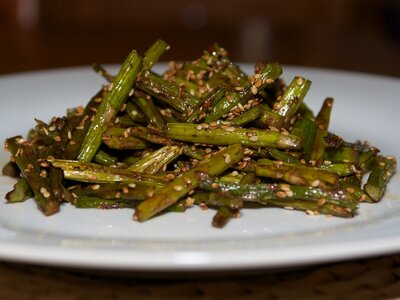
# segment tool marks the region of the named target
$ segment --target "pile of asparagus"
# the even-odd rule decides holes
[[[394,157],[380,155],[378,149],[363,142],[349,143],[328,130],[333,99],[327,97],[316,117],[303,101],[311,85],[310,80],[297,76],[287,86],[281,78],[282,68],[279,63],[258,63],[250,77],[231,61],[226,50],[215,43],[196,61],[179,63],[171,62],[164,74],[156,74],[151,68],[169,47],[163,40],[157,40],[142,57],[135,51],[131,52],[115,77],[98,64],[93,69],[108,81],[86,106],[69,109],[65,117],[55,117],[48,123],[38,120],[26,138],[15,136],[6,140],[5,147],[12,155],[10,162],[3,168],[3,173],[19,178],[14,187],[6,196],[7,202],[20,202],[33,197],[39,209],[47,216],[59,211],[60,205],[67,202],[79,208],[134,208],[133,219],[143,222],[162,212],[181,212],[193,205],[217,210],[211,225],[221,228],[232,218],[238,217],[243,206],[278,207],[305,211],[309,214],[324,214],[345,217],[354,216],[360,202],[377,202],[382,198],[389,180],[395,171],[397,161]],[[364,175],[368,176],[365,185],[361,183]]]

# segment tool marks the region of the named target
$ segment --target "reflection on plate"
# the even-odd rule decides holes
[[[358,215],[352,219],[329,218],[325,216],[310,216],[300,212],[277,209],[244,209],[241,218],[236,219],[221,230],[210,227],[213,212],[201,210],[195,207],[183,214],[171,213],[143,224],[131,221],[132,211],[128,209],[114,210],[79,210],[67,205],[63,206],[61,212],[51,217],[45,217],[37,210],[33,201],[10,205],[0,200],[0,259],[45,264],[100,268],[139,270],[218,270],[285,267],[390,253],[400,250],[400,175],[394,175],[385,197],[379,204],[362,204]],[[332,96],[335,100],[331,122],[331,130],[352,142],[357,139],[366,140],[380,148],[382,153],[400,157],[400,141],[394,137],[398,137],[400,103],[397,98],[400,93],[400,79],[328,70],[287,67],[283,71],[287,82],[295,75],[301,75],[312,80],[312,87],[305,100],[313,110],[318,110],[325,97]],[[0,105],[1,139],[18,134],[25,134],[34,123],[33,117],[46,120],[55,115],[64,115],[67,108],[86,103],[102,84],[102,80],[88,68],[78,68],[38,72],[0,77],[1,100]],[[11,188],[14,180],[6,177],[0,177],[0,198]],[[1,164],[7,162],[9,154],[2,150],[0,154]],[[251,72],[250,66],[244,65],[245,70]]]

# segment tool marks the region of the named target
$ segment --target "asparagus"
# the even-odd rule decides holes
[[[13,187],[13,190],[7,193],[5,197],[6,201],[10,203],[22,202],[32,197],[33,195],[32,191],[27,182],[25,178],[20,178]]]
[[[289,163],[280,161],[273,161],[266,159],[260,159],[257,164],[255,170],[256,175],[264,177],[268,177],[283,180],[289,183],[296,185],[303,185],[315,187],[327,188],[331,188],[336,186],[338,182],[338,175],[332,172],[317,168],[296,164]]]
[[[131,135],[131,127],[125,128],[114,127],[110,127],[103,133],[102,138],[102,142],[106,145],[111,149],[124,150],[135,150],[146,149],[149,147],[149,143],[148,143],[142,139],[136,137]]]
[[[220,119],[223,115],[227,113],[234,107],[239,104],[243,104],[256,95],[259,91],[264,89],[267,85],[272,83],[281,75],[282,71],[281,66],[276,63],[270,63],[272,64],[267,64],[257,73],[253,76],[253,80],[245,87],[238,91],[231,91],[215,105],[210,113],[206,116],[205,121],[207,123]]]
[[[155,174],[162,170],[164,166],[166,167],[169,163],[177,158],[181,152],[181,148],[177,146],[165,146],[151,153],[135,163],[130,166],[127,170],[132,171],[141,172],[151,174]]]
[[[233,217],[234,213],[231,209],[225,206],[220,206],[222,207],[219,207],[217,212],[214,216],[212,222],[212,226],[216,228],[223,228],[230,220]]]
[[[284,122],[286,126],[290,125],[290,121],[297,111],[299,107],[306,95],[311,85],[311,81],[298,76],[296,76],[287,88],[284,93],[281,97],[274,105],[274,111],[280,115],[284,118]]]
[[[12,154],[12,160],[3,171],[7,176],[22,176],[6,196],[7,202],[20,202],[33,195],[39,208],[47,215],[57,212],[61,203],[69,202],[77,207],[108,208],[135,208],[134,218],[142,222],[162,212],[182,212],[193,204],[214,207],[218,211],[213,219],[213,226],[222,227],[244,207],[269,206],[303,210],[310,214],[320,213],[349,217],[355,214],[359,202],[377,202],[383,197],[388,183],[396,168],[396,158],[378,155],[379,150],[361,142],[351,143],[328,131],[333,99],[327,98],[316,117],[303,101],[310,86],[310,81],[298,76],[286,87],[280,76],[282,69],[278,63],[256,65],[255,74],[249,77],[229,58],[226,50],[216,44],[195,61],[180,63],[170,62],[168,71],[159,75],[150,70],[154,64],[169,47],[163,40],[157,40],[146,52],[143,59],[133,50],[127,58],[117,76],[110,74],[100,65],[94,65],[94,70],[109,82],[83,107],[68,109],[65,117],[55,117],[48,123],[38,120],[35,128],[29,131],[27,142],[19,136],[7,140],[6,145]],[[362,187],[363,177],[370,171],[366,184]]]
[[[377,160],[377,165],[372,170],[368,178],[367,182],[364,186],[364,189],[369,196],[375,201],[379,201],[383,196],[385,192],[386,188],[388,182],[395,172],[397,163],[396,159],[392,156],[383,157],[379,156]]]
[[[151,185],[164,186],[167,180],[161,175],[154,175],[131,171],[123,169],[119,169],[105,166],[93,163],[88,163],[77,161],[54,159],[48,160],[54,167],[62,169],[65,178],[71,180],[82,182],[95,183],[108,183],[119,182],[128,184],[142,182]]]
[[[135,99],[135,102],[144,114],[148,120],[150,124],[152,124],[157,127],[161,128],[165,128],[166,124],[166,122],[161,114],[155,105],[150,97],[142,96],[140,96]]]
[[[269,130],[250,129],[238,128],[226,125],[212,127],[208,124],[204,124],[176,123],[168,123],[167,126],[166,136],[172,139],[185,142],[204,143],[215,145],[241,144],[245,146],[256,147],[274,147],[284,149],[300,149],[302,146],[302,142],[300,138],[296,136],[277,132]]]
[[[315,138],[310,155],[310,160],[314,161],[316,162],[316,166],[320,166],[322,164],[326,146],[325,137],[327,136],[330,118],[333,102],[333,98],[327,98],[324,102],[322,107],[315,120],[316,124],[316,131]]]
[[[95,155],[101,143],[102,135],[105,131],[112,123],[115,118],[117,113],[126,99],[133,86],[133,84],[142,66],[142,60],[134,49],[127,58],[118,74],[114,80],[110,94],[103,100],[96,113],[94,119],[84,140],[78,155],[78,160],[85,162],[90,162]]]
[[[162,186],[155,185],[151,185],[139,181],[139,182],[127,184],[125,183],[96,183],[88,185],[83,187],[79,186],[75,188],[70,191],[74,194],[78,196],[86,196],[105,199],[110,200],[114,199],[131,200],[143,200],[152,195],[155,191],[160,189]]]
[[[21,171],[21,173],[29,185],[34,195],[38,208],[47,216],[51,215],[59,211],[60,202],[53,192],[47,178],[41,177],[41,171],[31,143],[26,141],[20,136],[14,137],[6,140],[5,145],[6,149],[11,152],[14,159]]]
[[[135,220],[142,222],[152,217],[166,208],[173,204],[192,190],[197,187],[198,181],[196,177],[196,173],[203,172],[212,175],[217,175],[223,172],[232,165],[239,161],[243,156],[243,148],[237,144],[228,147],[208,159],[203,160],[201,163],[187,172],[181,177],[175,179],[161,190],[157,192],[151,197],[140,203],[135,210],[134,217]]]

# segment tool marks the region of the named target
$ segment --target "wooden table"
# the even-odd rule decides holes
[[[101,300],[144,299],[149,300],[164,299],[231,299],[262,300],[272,299],[276,300],[285,299],[400,299],[400,255],[389,256],[315,266],[295,270],[277,271],[273,272],[266,270],[255,273],[244,273],[218,274],[212,273],[192,274],[188,276],[184,274],[126,273],[95,270],[79,270],[4,262],[0,262],[0,299],[10,299],[14,300],[37,299],[55,300],[64,299],[88,300],[92,299]]]

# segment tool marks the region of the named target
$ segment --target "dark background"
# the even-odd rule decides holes
[[[163,38],[171,45],[171,49],[162,59],[187,60],[197,58],[214,40],[227,48],[235,61],[252,62],[259,60],[278,61],[285,64],[342,69],[396,76],[400,76],[400,0],[304,0],[300,1],[290,0],[273,1],[247,0],[167,1],[145,0],[137,1],[117,0],[0,0],[0,74],[40,69],[101,63],[120,63],[133,48],[142,52],[157,38]]]

